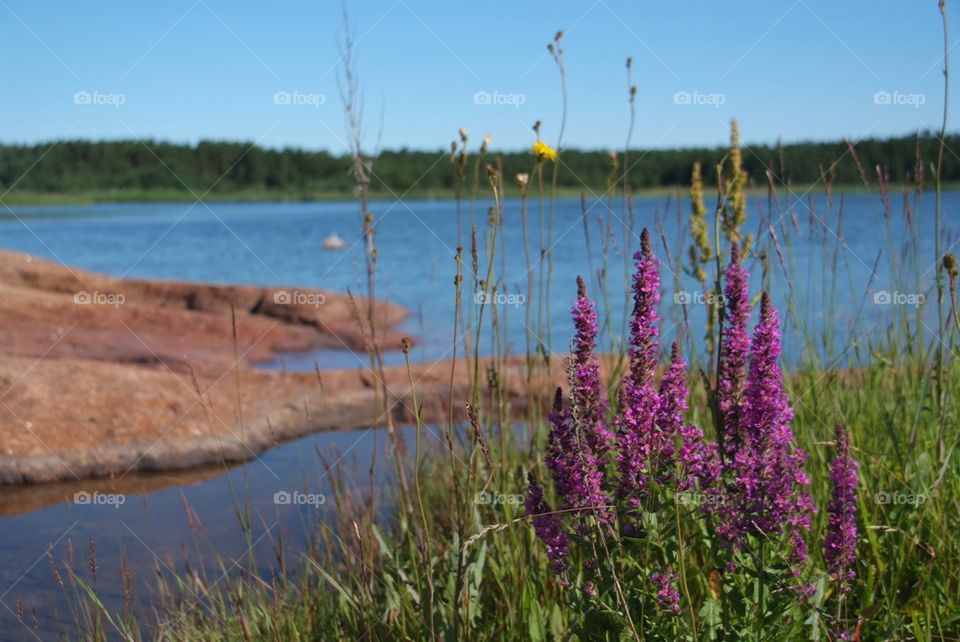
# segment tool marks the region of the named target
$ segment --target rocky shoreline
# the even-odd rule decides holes
[[[322,290],[211,285],[169,281],[121,280],[52,263],[24,254],[0,251],[0,484],[23,484],[122,476],[147,471],[170,471],[246,460],[283,441],[314,432],[358,428],[385,423],[375,397],[376,374],[365,368],[304,373],[266,372],[250,367],[280,352],[328,347],[363,350],[365,343],[355,320],[355,305],[344,295]],[[455,398],[465,399],[469,390],[465,364],[447,361],[412,366],[423,420],[444,420],[448,415],[447,402],[452,368]],[[383,372],[393,416],[400,423],[413,421],[407,369],[393,366]],[[379,333],[386,349],[397,349],[402,337],[396,327],[406,316],[406,309],[378,301]],[[522,390],[523,367],[519,364],[508,366],[506,390]]]

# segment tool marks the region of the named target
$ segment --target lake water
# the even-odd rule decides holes
[[[248,548],[233,511],[245,499],[262,516],[254,530],[256,559],[269,564],[271,534],[282,532],[291,545],[303,542],[312,519],[329,519],[332,506],[277,506],[275,492],[330,493],[315,451],[351,464],[362,487],[374,451],[382,464],[373,476],[381,483],[389,477],[383,434],[378,429],[312,436],[274,448],[258,460],[230,469],[128,479],[120,487],[88,482],[27,489],[0,488],[0,606],[0,639],[33,639],[15,616],[19,597],[30,625],[35,607],[43,640],[53,633],[54,610],[69,624],[68,601],[60,594],[47,558],[48,549],[61,561],[71,541],[79,566],[84,566],[90,537],[97,543],[98,587],[112,606],[123,603],[118,563],[122,547],[138,581],[147,582],[155,564],[174,566],[198,536],[205,547],[227,558],[243,558]],[[0,246],[116,276],[316,287],[364,292],[363,252],[358,239],[359,213],[353,203],[187,205],[183,204],[116,204],[81,207],[18,207],[0,217]],[[786,357],[791,363],[812,355],[827,365],[846,365],[868,360],[868,347],[902,316],[925,321],[933,329],[931,305],[918,316],[912,304],[932,294],[934,243],[933,196],[911,203],[912,234],[899,207],[886,217],[879,195],[859,194],[830,202],[822,195],[775,203],[759,198],[751,207],[756,253],[749,261],[755,294],[765,282],[786,319]],[[426,362],[451,356],[457,216],[452,202],[372,203],[377,229],[380,296],[412,310],[402,329],[418,340],[412,357]],[[597,299],[596,274],[608,253],[608,308],[611,328],[621,327],[625,299],[621,205],[589,201],[586,231],[579,200],[559,201],[553,219],[551,307],[541,315],[551,320],[552,333],[542,339],[555,353],[565,350],[570,335],[568,311],[575,294],[575,276],[585,274]],[[527,274],[519,202],[507,201],[495,265],[502,297],[498,305],[510,352],[521,355],[544,302],[526,300]],[[650,227],[658,256],[686,257],[686,199],[646,198],[635,201],[628,251],[636,249],[640,227]],[[664,268],[663,339],[679,338],[693,351],[704,324],[701,287],[687,275]],[[366,356],[328,350],[307,355],[287,355],[262,367],[299,369],[363,367]],[[122,506],[73,504],[75,492],[123,493]],[[538,207],[533,204],[528,219],[531,255],[538,258]],[[470,284],[469,204],[461,220],[467,280]],[[322,241],[334,232],[347,241],[343,252],[322,251]],[[956,217],[948,214],[943,244],[950,248],[960,231]],[[468,323],[477,317],[472,285],[463,292]],[[960,192],[944,195],[944,212],[960,210]],[[910,277],[896,280],[892,265],[903,263]],[[485,221],[487,203],[477,203],[475,219]],[[480,271],[487,272],[481,224]],[[615,227],[613,236],[602,232],[607,221]],[[400,354],[388,354],[388,363],[401,362]],[[533,327],[525,326],[528,305]]]
[[[97,481],[71,482],[28,488],[0,488],[0,599],[6,608],[0,610],[0,640],[34,640],[16,616],[20,599],[28,627],[33,628],[33,608],[36,612],[40,639],[53,639],[58,631],[57,616],[69,633],[72,622],[70,599],[61,593],[46,552],[51,551],[62,577],[66,580],[65,562],[73,553],[75,572],[88,583],[93,581],[88,561],[90,540],[94,541],[97,569],[96,589],[107,606],[121,610],[124,604],[123,568],[132,570],[135,590],[132,602],[149,622],[149,601],[158,570],[170,579],[174,571],[183,572],[185,563],[206,568],[205,584],[208,588],[226,581],[215,565],[219,558],[228,567],[235,561],[240,569],[253,565],[267,576],[276,562],[275,543],[283,540],[291,560],[310,540],[316,521],[330,521],[334,510],[330,476],[326,475],[318,452],[342,469],[342,485],[361,506],[363,497],[369,495],[371,480],[378,486],[378,506],[388,506],[394,476],[383,429],[368,429],[310,436],[272,449],[249,463],[226,470],[216,467],[183,473],[126,476],[121,482]],[[425,429],[424,440],[434,452],[439,446],[441,436],[432,429]],[[241,527],[240,509],[250,513],[253,524],[248,540]],[[78,492],[101,498],[82,505],[74,501]],[[404,441],[412,443],[413,429],[403,428]],[[196,603],[201,603],[206,591],[195,589]],[[379,456],[370,476],[374,452]]]
[[[16,207],[0,216],[0,246],[117,276],[274,285],[308,286],[362,293],[365,287],[363,249],[359,239],[359,213],[354,203],[113,204],[78,207]],[[788,357],[797,357],[803,347],[803,332],[814,336],[829,327],[837,345],[817,347],[829,361],[870,328],[891,317],[892,306],[873,305],[873,296],[929,295],[933,284],[934,226],[932,194],[911,202],[916,249],[899,206],[886,218],[879,195],[858,194],[828,201],[823,195],[809,195],[776,204],[757,198],[752,205],[757,215],[745,229],[756,237],[755,254],[748,262],[756,295],[763,272],[763,254],[769,268],[764,278],[782,314],[798,324],[786,331]],[[626,299],[621,221],[627,220],[620,203],[589,201],[587,233],[579,200],[559,200],[555,210],[551,243],[553,277],[549,313],[544,298],[527,301],[527,274],[519,203],[506,201],[495,263],[498,309],[512,354],[524,352],[528,330],[555,352],[565,351],[571,333],[568,312],[575,295],[575,277],[583,274],[597,300],[596,275],[608,253],[607,304],[614,331],[621,328]],[[452,202],[373,203],[379,261],[378,296],[406,306],[412,313],[402,329],[417,339],[414,360],[434,360],[451,356],[457,220]],[[667,244],[672,263],[688,255],[687,199],[641,198],[634,203],[628,253],[639,246],[639,230],[646,225],[653,233],[655,250],[663,261]],[[664,339],[701,336],[704,313],[702,286],[682,271],[678,273],[662,268]],[[301,369],[364,366],[366,356],[328,349],[315,355],[288,355],[267,366]],[[464,205],[461,240],[464,246],[464,306],[467,323],[476,319],[477,299],[470,276],[470,205]],[[907,260],[915,249],[922,288],[916,293],[917,278],[898,284],[891,279],[890,260]],[[531,203],[527,224],[533,274],[540,277],[538,207]],[[947,248],[957,239],[960,223],[948,214],[960,205],[960,192],[945,194]],[[480,273],[486,276],[487,261],[484,246],[487,202],[474,206],[478,228]],[[345,251],[322,251],[323,239],[335,232],[347,242]],[[614,234],[603,234],[602,221],[613,226]],[[399,355],[387,355],[390,362],[401,362]],[[529,327],[524,313],[531,307]]]

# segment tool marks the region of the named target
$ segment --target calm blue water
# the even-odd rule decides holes
[[[272,564],[270,540],[281,532],[291,546],[304,543],[311,521],[330,519],[332,508],[274,505],[275,492],[330,493],[314,449],[335,460],[343,454],[360,493],[374,452],[380,455],[374,481],[389,479],[384,436],[378,429],[313,436],[286,444],[230,471],[164,476],[165,489],[149,491],[150,481],[135,477],[114,490],[127,496],[123,506],[82,506],[70,502],[76,491],[111,489],[88,483],[64,484],[28,492],[0,490],[0,606],[0,639],[34,639],[15,616],[17,598],[22,598],[28,624],[35,606],[43,640],[54,634],[54,611],[70,623],[69,601],[60,595],[45,554],[50,546],[56,560],[64,559],[71,539],[78,568],[85,565],[88,539],[95,538],[99,559],[98,586],[111,606],[123,605],[119,573],[120,549],[124,549],[137,581],[139,598],[146,598],[153,566],[182,568],[181,559],[194,556],[194,536],[209,560],[217,553],[229,559],[250,560],[234,511],[238,498],[247,498],[259,515],[253,533],[258,567]],[[0,219],[0,246],[117,276],[317,287],[364,292],[363,255],[358,238],[358,212],[351,203],[307,204],[120,204],[83,207],[16,207]],[[933,307],[918,312],[911,304],[919,293],[932,300],[934,240],[933,196],[911,204],[913,233],[899,208],[886,218],[878,195],[854,195],[830,204],[822,195],[773,206],[764,199],[752,202],[750,230],[757,239],[749,263],[755,295],[765,282],[787,322],[785,337],[788,360],[801,360],[805,346],[827,365],[845,365],[868,359],[869,349],[897,320],[925,321],[933,340]],[[419,340],[413,357],[427,361],[451,356],[457,219],[451,202],[411,202],[406,204],[374,203],[380,266],[379,296],[408,307],[412,313],[402,329]],[[623,256],[638,247],[638,232],[623,242],[620,207],[591,202],[586,233],[578,200],[558,202],[554,222],[552,306],[542,319],[551,318],[553,333],[543,339],[555,353],[565,350],[570,332],[568,314],[578,273],[588,277],[592,294],[599,300],[597,278],[606,251],[609,315],[603,314],[615,338],[623,319],[625,292]],[[663,268],[663,338],[681,338],[689,354],[696,351],[703,324],[703,306],[675,303],[698,300],[700,287],[688,275]],[[686,202],[660,198],[636,200],[633,228],[650,227],[661,259],[686,259]],[[527,280],[519,203],[507,202],[495,266],[500,291],[526,294]],[[522,355],[527,341],[526,305],[535,331],[540,301],[519,301],[515,296],[496,307],[505,316],[509,351]],[[264,368],[363,367],[366,356],[329,350],[314,354],[286,355]],[[945,248],[958,239],[960,192],[944,197],[946,216]],[[535,261],[539,252],[537,207],[529,213],[530,249]],[[340,252],[323,251],[320,245],[331,232],[342,236],[350,249]],[[465,273],[470,284],[469,205],[464,216]],[[464,294],[467,324],[475,322],[477,308],[469,285]],[[203,526],[191,529],[185,505],[194,512]],[[771,221],[780,246],[779,253],[768,230]],[[486,203],[476,206],[478,221],[485,217]],[[480,247],[481,272],[486,272],[485,249]],[[897,271],[907,275],[898,283],[891,275]],[[390,354],[387,362],[398,363],[401,355]]]
[[[362,293],[366,285],[357,206],[340,202],[292,204],[112,204],[83,207],[16,207],[0,219],[0,246],[118,276],[315,287]],[[748,230],[757,239],[748,265],[753,276],[752,293],[758,293],[763,279],[782,314],[795,324],[786,328],[786,353],[794,360],[811,340],[821,356],[830,363],[856,341],[878,336],[900,314],[909,314],[917,294],[930,298],[933,281],[934,227],[932,194],[912,204],[913,234],[899,206],[886,218],[879,195],[861,194],[828,200],[822,195],[795,197],[777,204],[755,198]],[[622,253],[637,249],[640,228],[647,226],[654,235],[656,254],[673,265],[687,259],[687,201],[645,197],[634,202],[633,231],[624,241],[622,204],[590,201],[586,233],[578,200],[561,200],[556,207],[551,247],[553,267],[551,309],[545,311],[546,297],[527,300],[527,272],[519,203],[507,201],[494,265],[501,325],[508,329],[507,349],[516,354],[525,351],[528,331],[555,352],[565,351],[571,330],[567,311],[574,298],[576,275],[587,276],[592,295],[600,301],[597,279],[607,253],[607,307],[612,338],[620,337],[626,296]],[[412,313],[402,329],[419,341],[413,359],[430,361],[451,356],[457,222],[452,202],[372,203],[377,229],[379,296],[406,306]],[[683,272],[663,266],[663,339],[685,338],[687,351],[697,351],[704,315],[701,286]],[[365,356],[330,350],[308,355],[287,355],[264,367],[302,369],[363,366]],[[463,207],[465,321],[472,334],[477,311],[470,272],[470,205]],[[538,211],[534,204],[527,218],[534,276],[540,277]],[[957,240],[960,223],[948,214],[960,207],[960,193],[945,194],[946,219],[945,247]],[[481,278],[486,276],[485,232],[486,202],[476,204]],[[346,251],[322,251],[322,241],[334,232],[347,241]],[[909,278],[902,284],[891,279],[891,259],[906,264]],[[873,297],[885,294],[907,305],[875,305]],[[695,303],[688,306],[673,303],[684,299]],[[781,252],[769,231],[773,227]],[[387,361],[402,362],[395,353]],[[593,250],[588,255],[587,234]]]
[[[310,436],[275,448],[242,466],[181,473],[129,476],[117,483],[102,480],[64,483],[28,488],[0,487],[0,608],[0,631],[0,640],[30,640],[33,623],[31,609],[37,609],[40,639],[55,639],[59,624],[67,627],[66,639],[78,639],[70,629],[73,622],[69,582],[66,597],[59,588],[46,553],[50,550],[65,580],[65,564],[72,552],[76,573],[88,584],[93,582],[88,560],[89,540],[95,541],[98,594],[112,610],[124,608],[121,556],[125,555],[135,588],[133,603],[146,623],[151,620],[150,595],[156,587],[156,569],[170,579],[174,571],[183,574],[186,564],[206,569],[204,586],[225,585],[218,559],[238,573],[242,569],[257,568],[266,579],[277,563],[276,542],[283,541],[292,570],[297,567],[296,554],[315,539],[317,522],[331,523],[335,516],[331,480],[318,453],[339,467],[340,487],[350,495],[358,510],[363,511],[373,483],[377,486],[377,504],[381,519],[389,520],[394,474],[384,429],[366,429]],[[443,436],[433,428],[422,429],[426,453],[437,453]],[[76,493],[98,493],[100,503],[76,504]],[[239,511],[248,511],[253,525],[248,539],[243,533]],[[195,589],[188,602],[202,609],[203,590]],[[413,444],[414,429],[400,428],[401,438],[408,444]],[[18,599],[22,601],[27,628],[16,618]],[[277,492],[289,494],[289,503],[278,503]],[[24,513],[25,506],[39,506]],[[376,466],[370,469],[376,452]]]

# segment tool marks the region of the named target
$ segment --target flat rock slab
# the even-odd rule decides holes
[[[463,418],[463,401],[470,397],[468,363],[447,361],[386,369],[376,373],[367,368],[316,373],[259,372],[249,365],[281,351],[329,346],[361,351],[367,346],[356,320],[356,309],[367,304],[326,290],[207,285],[164,281],[122,280],[70,268],[14,252],[0,252],[0,484],[20,484],[110,477],[116,479],[145,472],[178,470],[246,460],[282,441],[315,432],[383,425],[387,416],[377,394],[381,379],[386,386],[388,412],[399,424],[415,421],[409,379],[413,377],[424,422],[446,421],[452,383],[455,417]],[[514,411],[528,403],[525,364],[520,359],[503,365],[500,382]],[[403,307],[377,302],[378,332],[385,349],[399,347],[401,337],[394,327],[407,315]],[[552,378],[537,372],[538,390],[544,392],[563,375],[558,364]],[[538,403],[550,395],[536,394]]]
[[[214,285],[169,281],[123,280],[53,263],[24,254],[0,250],[0,355],[94,360],[118,363],[161,364],[178,371],[195,370],[221,372],[238,360],[248,364],[270,359],[277,352],[328,347],[361,351],[367,346],[357,323],[357,308],[365,312],[367,302],[329,291],[305,288]],[[394,327],[408,315],[405,308],[380,300],[375,307],[380,343],[386,349],[399,348],[401,337]]]
[[[243,461],[280,442],[313,432],[357,428],[384,424],[385,416],[376,398],[375,381],[369,371],[326,371],[321,374],[260,372],[236,367],[219,374],[183,374],[155,367],[60,359],[36,360],[0,357],[0,387],[8,390],[0,407],[0,484],[29,483],[108,476],[121,476],[135,472],[184,469],[209,464]],[[411,368],[424,416],[433,419],[446,418],[451,362],[418,365]],[[384,370],[391,414],[400,424],[414,420],[407,370],[396,367]],[[468,393],[464,365],[460,364],[455,379],[456,398],[463,399]]]

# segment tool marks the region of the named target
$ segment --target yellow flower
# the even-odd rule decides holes
[[[540,140],[538,140],[533,143],[532,148],[533,153],[537,156],[538,161],[542,161],[546,160],[551,161],[556,161],[558,157],[557,152],[547,144]]]

